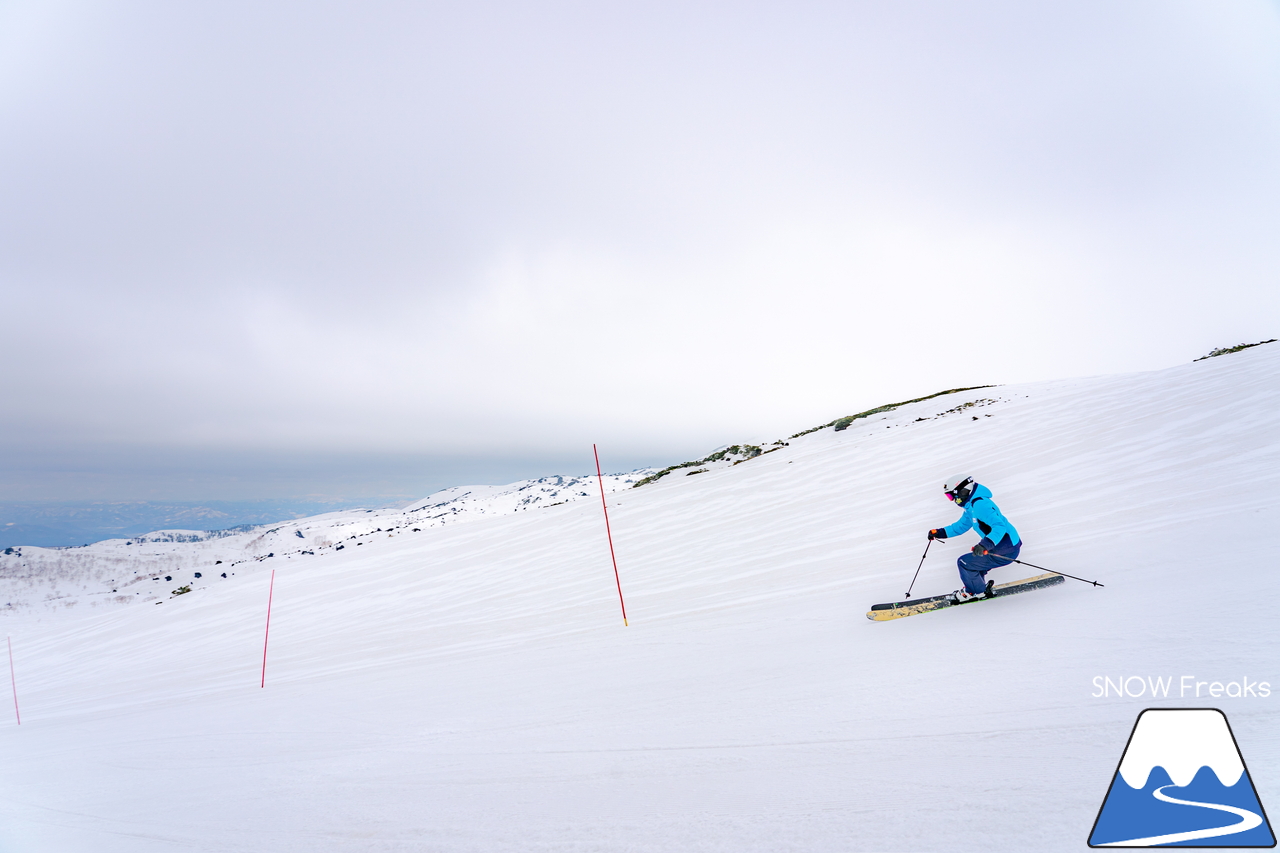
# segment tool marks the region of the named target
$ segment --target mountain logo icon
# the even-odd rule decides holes
[[[1216,708],[1196,709],[1146,709],[1139,714],[1089,838],[1089,847],[1200,847],[1275,848],[1276,840],[1224,713]]]

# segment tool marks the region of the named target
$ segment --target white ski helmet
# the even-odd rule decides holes
[[[944,492],[948,499],[962,505],[966,503],[976,483],[973,477],[967,476],[956,476],[947,480],[944,486]]]

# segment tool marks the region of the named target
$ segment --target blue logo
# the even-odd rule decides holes
[[[1219,709],[1148,709],[1140,712],[1089,838],[1089,847],[1274,847],[1277,843],[1225,715]]]

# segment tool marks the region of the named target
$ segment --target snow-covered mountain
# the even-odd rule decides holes
[[[0,851],[616,851],[1082,850],[1139,711],[1147,707],[1222,707],[1265,806],[1280,802],[1279,693],[1208,692],[1214,683],[1280,683],[1275,531],[1280,524],[1280,348],[1272,344],[1154,372],[969,390],[895,407],[789,438],[775,449],[688,476],[685,468],[610,496],[610,520],[630,626],[624,628],[598,498],[503,514],[488,511],[461,525],[430,502],[384,516],[344,516],[344,526],[281,528],[255,545],[227,540],[110,545],[113,551],[235,555],[234,575],[170,598],[178,582],[138,581],[161,596],[148,605],[13,608],[1,621],[11,640],[23,724],[0,720]],[[959,515],[940,495],[942,480],[961,471],[977,475],[1024,537],[1023,560],[1105,582],[1101,589],[1080,583],[881,624],[863,618],[869,604],[901,598],[926,547],[925,532]],[[973,534],[931,546],[914,589],[923,595],[957,588],[955,559],[977,539]],[[276,569],[265,690],[261,684],[268,587]],[[1156,677],[1174,686],[1162,696],[1136,690]],[[999,582],[1039,571],[1016,566],[992,573]],[[1100,675],[1131,691],[1099,694]]]
[[[243,564],[275,560],[291,561],[368,544],[375,537],[388,537],[553,506],[590,497],[623,489],[654,473],[654,469],[640,469],[627,473],[606,475],[602,478],[553,476],[498,486],[484,485],[446,488],[403,509],[366,509],[342,511],[276,523],[222,530],[163,530],[127,539],[114,539],[74,548],[9,547],[0,551],[0,609],[11,611],[64,609],[82,605],[90,607],[153,602],[196,591],[238,576]]]

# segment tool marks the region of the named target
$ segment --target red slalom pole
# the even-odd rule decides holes
[[[14,670],[11,637],[7,637],[9,658],[11,673],[11,683],[13,687],[13,691],[15,708],[15,713],[18,725],[20,725],[21,721],[18,703],[18,699],[16,689],[16,678],[14,674]]]
[[[605,494],[602,475],[596,445],[593,443],[593,452],[595,456],[598,478],[600,484],[602,504],[606,525],[606,529],[615,576],[615,580],[617,584],[624,623],[624,627],[628,625],[625,609],[625,603],[620,585],[620,581],[607,513],[607,504],[605,500]]]
[[[264,637],[264,648],[262,668],[262,677],[260,687],[265,687],[265,672],[267,656],[267,645],[269,638],[269,629],[274,582],[274,577],[275,571],[273,568],[271,577],[266,625]]]

